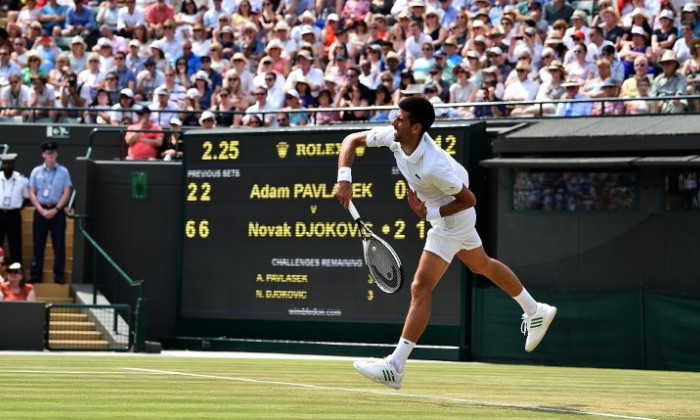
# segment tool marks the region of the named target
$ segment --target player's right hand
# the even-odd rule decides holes
[[[413,210],[421,219],[425,219],[427,214],[427,209],[425,203],[418,198],[417,193],[413,190],[409,188],[407,192],[407,199],[410,206]]]
[[[352,184],[348,181],[340,181],[337,185],[336,192],[336,196],[343,207],[347,209],[352,198]]]

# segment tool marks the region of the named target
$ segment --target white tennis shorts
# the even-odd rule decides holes
[[[476,214],[473,208],[452,215],[441,218],[433,223],[431,228],[428,232],[425,244],[424,249],[437,255],[449,263],[458,252],[462,250],[471,250],[477,248],[483,244],[475,228]]]

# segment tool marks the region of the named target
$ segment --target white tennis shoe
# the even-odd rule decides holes
[[[387,356],[386,358],[378,360],[360,361],[355,361],[353,364],[354,368],[361,374],[374,382],[383,384],[397,390],[401,388],[401,383],[405,373],[405,370],[399,374],[390,359],[392,356]]]
[[[535,314],[528,316],[524,313],[522,317],[521,332],[528,337],[526,337],[525,351],[532,352],[540,343],[557,313],[557,308],[544,303],[538,303],[538,308]]]

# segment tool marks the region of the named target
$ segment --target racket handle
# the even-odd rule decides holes
[[[348,209],[352,216],[355,221],[356,219],[356,221],[360,219],[360,216],[352,201],[352,199],[349,203],[349,205]]]

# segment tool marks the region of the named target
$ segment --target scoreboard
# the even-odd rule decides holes
[[[392,153],[386,148],[360,148],[353,164],[353,201],[369,226],[394,248],[404,264],[407,285],[396,295],[386,295],[375,287],[364,263],[360,237],[356,223],[335,197],[338,156],[343,138],[353,131],[333,129],[311,131],[273,132],[230,130],[199,130],[186,133],[184,162],[182,283],[179,316],[190,321],[221,320],[252,320],[403,324],[410,300],[410,286],[430,225],[413,214],[406,200],[407,184],[397,169]],[[436,289],[433,300],[432,325],[457,326],[460,322],[462,299],[461,263],[454,262]],[[436,143],[459,160],[463,155],[465,129],[439,128],[430,131]]]

